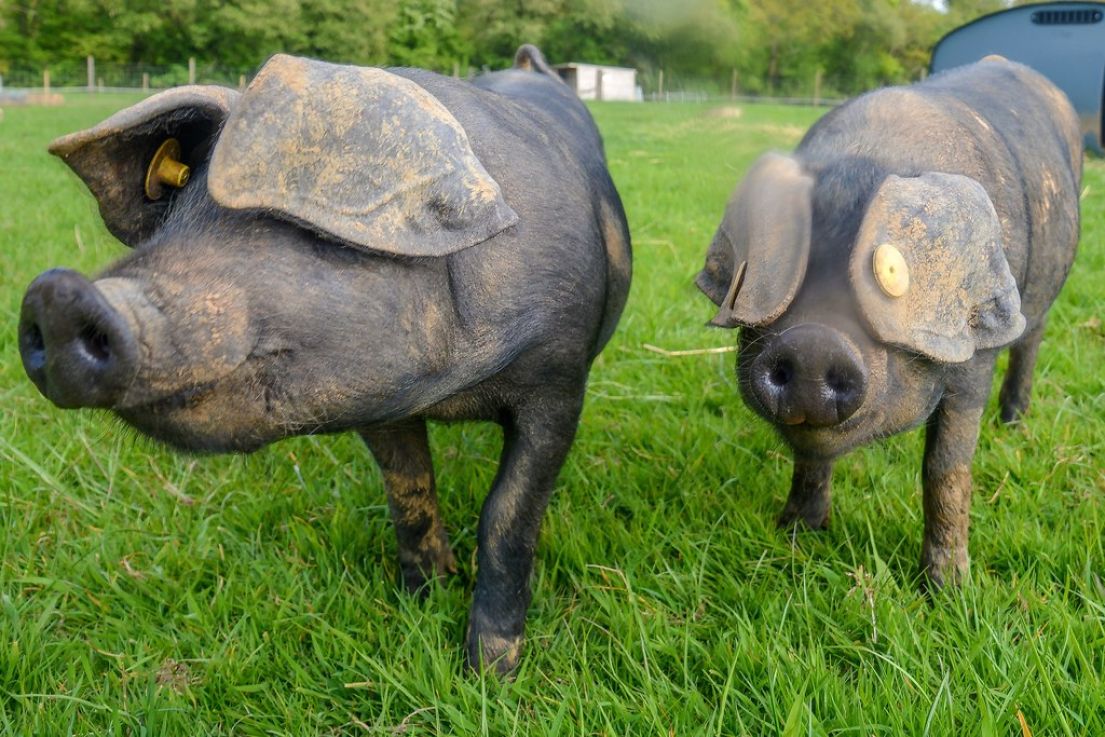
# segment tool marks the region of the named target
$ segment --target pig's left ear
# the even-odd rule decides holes
[[[343,66],[277,54],[265,64],[229,117],[213,153],[208,179],[209,192],[220,205],[235,209],[260,210],[297,223],[358,248],[406,256],[441,256],[478,244],[516,223],[519,218],[505,201],[499,186],[478,160],[460,123],[433,95],[413,81],[380,69]]]
[[[863,316],[878,339],[947,364],[969,360],[976,350],[1002,347],[1016,340],[1024,330],[1026,320],[1020,312],[1020,295],[1001,246],[1001,227],[996,211],[984,188],[975,180],[964,176],[932,172],[911,178],[887,177],[869,204],[851,257],[850,276]]]

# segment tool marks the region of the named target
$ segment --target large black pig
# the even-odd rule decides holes
[[[754,165],[730,202],[696,283],[720,308],[713,325],[741,328],[737,376],[744,401],[776,427],[795,454],[791,491],[779,523],[821,528],[829,520],[833,460],[858,445],[926,423],[923,467],[924,530],[921,563],[926,582],[937,587],[960,580],[968,572],[968,517],[972,485],[971,466],[999,350],[1011,347],[1011,359],[1000,397],[1002,419],[1014,422],[1028,407],[1032,375],[1049,308],[1072,266],[1078,238],[1082,150],[1078,119],[1064,95],[1038,73],[998,57],[942,74],[914,86],[884,89],[860,97],[829,113],[809,131],[792,156],[767,154]]]
[[[425,421],[484,420],[503,426],[504,444],[498,474],[483,506],[478,533],[478,567],[466,645],[469,663],[510,671],[519,657],[539,523],[576,431],[590,365],[614,330],[627,297],[632,263],[624,212],[605,165],[601,140],[587,110],[532,47],[524,46],[513,69],[465,82],[418,70],[357,68],[280,55],[271,58],[245,92],[194,85],[159,94],[50,146],[91,188],[109,230],[134,250],[91,281],[69,270],[48,270],[29,286],[22,307],[19,342],[26,371],[42,393],[60,407],[107,407],[142,432],[183,450],[248,452],[286,436],[354,430],[361,434],[383,471],[405,585],[412,590],[456,567],[438,505]]]

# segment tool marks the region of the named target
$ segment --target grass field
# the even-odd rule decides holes
[[[442,502],[462,571],[420,601],[401,592],[381,480],[370,457],[353,436],[285,441],[249,457],[183,458],[137,438],[104,413],[56,411],[24,377],[14,337],[22,291],[35,274],[57,264],[92,272],[124,252],[104,231],[89,195],[45,147],[54,136],[92,124],[132,99],[104,95],[53,109],[9,108],[0,126],[0,678],[0,731],[28,735],[509,735],[1105,735],[1105,164],[1087,165],[1082,251],[1049,323],[1030,418],[1018,428],[1001,427],[991,406],[981,435],[972,518],[973,580],[930,601],[917,593],[915,574],[921,537],[919,431],[851,454],[836,466],[832,529],[791,535],[773,527],[789,483],[789,458],[779,440],[739,402],[730,353],[668,358],[644,348],[691,349],[731,345],[733,334],[703,327],[714,309],[691,284],[729,192],[751,161],[765,148],[790,148],[821,112],[802,108],[629,105],[595,107],[635,240],[635,284],[619,330],[594,367],[582,427],[548,513],[538,553],[526,652],[514,682],[472,676],[461,665],[479,505],[494,475],[500,435],[492,425],[438,427],[433,436]]]

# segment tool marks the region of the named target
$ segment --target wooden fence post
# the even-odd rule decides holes
[[[194,57],[189,57],[188,62],[188,83],[191,85],[195,84],[196,78],[196,66]]]
[[[815,107],[820,106],[822,74],[822,69],[817,67],[815,74],[814,82],[813,103]]]
[[[603,87],[604,79],[604,72],[601,68],[596,71],[596,100],[601,101],[604,99],[604,91]]]
[[[149,90],[150,77],[148,72],[143,72],[142,77],[142,90],[145,92]]]
[[[238,86],[239,90],[244,90],[246,86],[246,77],[244,74],[240,74],[239,77]]]
[[[47,67],[46,69],[43,70],[43,87],[44,97],[48,99],[50,92],[50,73]]]
[[[93,55],[88,55],[86,60],[87,84],[88,92],[95,92],[95,61]]]
[[[735,100],[737,96],[738,84],[738,80],[739,78],[737,69],[733,67],[731,77],[731,85],[730,94],[731,100]]]
[[[658,99],[663,97],[664,91],[664,70],[661,68],[658,75],[658,91],[657,95]]]

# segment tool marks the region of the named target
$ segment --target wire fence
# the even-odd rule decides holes
[[[849,97],[824,83],[822,70],[814,69],[804,73],[782,75],[771,81],[758,77],[754,78],[742,77],[736,69],[708,78],[690,76],[671,70],[660,68],[645,68],[638,71],[637,78],[643,100],[655,102],[770,102],[789,105],[835,106]]]
[[[162,65],[104,63],[86,59],[39,66],[14,64],[1,76],[3,88],[9,90],[39,90],[45,88],[61,91],[109,91],[160,90],[186,84],[213,84],[236,87],[247,85],[257,69],[235,69],[213,65],[197,64],[195,60],[187,60],[182,64]]]

